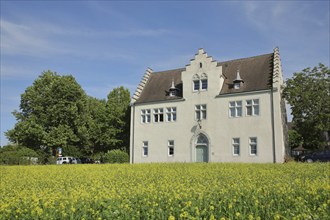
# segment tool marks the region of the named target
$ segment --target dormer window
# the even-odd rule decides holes
[[[234,89],[240,89],[242,83],[244,83],[244,82],[241,78],[239,72],[239,70],[237,70],[237,75],[235,80],[233,81],[234,85]]]
[[[179,90],[175,87],[174,80],[175,79],[172,79],[172,83],[170,88],[169,91],[169,95],[170,97],[174,97],[177,96],[177,91]]]

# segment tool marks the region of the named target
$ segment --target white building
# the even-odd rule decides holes
[[[222,62],[216,62],[201,48],[185,68],[156,72],[148,68],[132,99],[131,120],[130,163],[163,162],[237,162],[260,163],[284,163],[286,152],[286,121],[285,104],[281,97],[282,75],[281,62],[278,48],[275,48],[273,53],[252,57]]]

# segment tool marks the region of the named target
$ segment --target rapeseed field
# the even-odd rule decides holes
[[[175,164],[136,164],[112,165],[108,164],[28,166],[1,166],[0,219],[163,219],[167,220],[182,219],[277,219],[329,219],[330,213],[330,163],[303,164],[299,163],[277,164],[232,164],[210,163],[177,163]]]

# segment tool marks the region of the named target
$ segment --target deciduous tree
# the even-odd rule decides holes
[[[109,141],[109,145],[111,146],[111,149],[124,149],[127,153],[129,150],[130,126],[130,91],[122,86],[112,90],[108,95],[107,103],[106,105],[106,109],[108,120],[109,133],[113,135]]]
[[[14,128],[5,133],[11,142],[17,142],[21,145],[29,147],[35,150],[43,149],[48,151],[52,148],[63,147],[76,147],[79,151],[79,148],[88,144],[88,138],[87,124],[89,115],[86,107],[87,97],[85,93],[81,87],[71,75],[60,76],[56,72],[46,71],[41,74],[34,82],[32,86],[28,87],[21,96],[20,111],[13,112],[17,122]]]
[[[285,87],[283,93],[285,98],[291,106],[293,118],[293,122],[298,133],[303,137],[304,145],[307,148],[323,148],[326,144],[326,137],[330,130],[330,72],[329,68],[322,64],[313,68],[307,68],[294,74],[292,78],[286,80]]]

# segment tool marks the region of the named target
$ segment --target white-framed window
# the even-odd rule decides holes
[[[232,145],[233,155],[235,156],[239,156],[240,154],[240,138],[233,138],[232,141]]]
[[[206,119],[207,114],[206,105],[204,104],[202,105],[195,105],[195,120],[201,120]]]
[[[142,156],[147,157],[148,155],[148,141],[143,141],[142,152]]]
[[[150,109],[142,109],[141,112],[141,123],[150,123],[150,117],[151,119],[150,114]]]
[[[168,122],[172,122],[176,121],[176,116],[177,118],[176,111],[176,107],[167,107],[166,110],[166,121]]]
[[[202,79],[201,82],[201,90],[203,91],[207,90],[208,86],[208,80],[206,79]]]
[[[250,155],[256,156],[257,154],[257,137],[250,137],[249,140],[249,147]]]
[[[168,143],[168,156],[174,156],[174,140],[169,140]]]
[[[241,117],[242,115],[242,101],[230,101],[229,104],[229,116],[232,117]]]
[[[193,91],[199,91],[200,87],[200,83],[199,80],[193,80]]]
[[[259,99],[249,99],[251,100],[246,100],[246,115],[249,116],[255,116],[259,115]]]
[[[193,91],[195,92],[202,91],[206,91],[208,87],[207,73],[206,75],[206,73],[202,73],[200,76],[197,74],[196,73],[193,77]]]
[[[164,120],[164,113],[163,108],[157,108],[153,110],[154,120],[154,122],[163,122]]]

